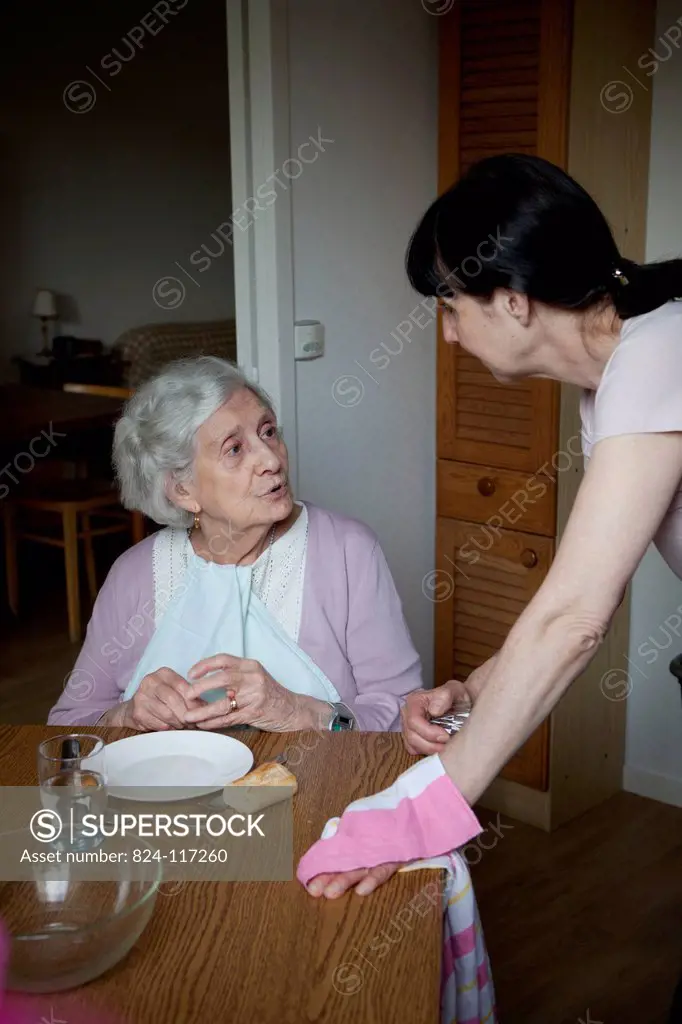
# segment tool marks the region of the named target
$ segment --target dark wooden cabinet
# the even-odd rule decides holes
[[[438,569],[442,580],[448,579],[448,587],[439,594],[442,599],[436,603],[436,638],[435,664],[437,677],[466,679],[470,672],[485,662],[498,651],[515,620],[539,587],[549,567],[553,554],[553,541],[546,537],[534,537],[507,530],[493,533],[480,523],[439,518],[437,522]],[[549,722],[545,722],[505,768],[506,777],[540,790],[548,789]]]

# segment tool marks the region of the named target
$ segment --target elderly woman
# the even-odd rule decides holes
[[[375,535],[360,522],[294,500],[288,477],[288,457],[269,398],[228,362],[208,356],[174,363],[139,389],[128,403],[115,431],[114,456],[124,507],[138,510],[165,527],[124,553],[113,566],[97,599],[82,649],[61,697],[49,715],[49,723],[117,725],[141,730],[214,729],[246,724],[274,732],[314,728],[380,730],[397,729],[403,696],[421,684],[420,662],[406,627],[394,583]]]

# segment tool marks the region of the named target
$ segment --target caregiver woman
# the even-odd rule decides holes
[[[541,376],[581,387],[582,441],[587,468],[557,554],[542,586],[515,623],[500,651],[462,683],[452,682],[431,691],[411,694],[402,712],[405,743],[411,753],[428,755],[397,781],[412,803],[390,818],[387,797],[362,830],[359,814],[342,816],[339,833],[349,818],[358,857],[341,857],[329,846],[322,857],[319,843],[305,857],[298,875],[314,894],[337,895],[360,881],[360,892],[369,892],[406,860],[406,835],[424,833],[407,851],[411,857],[434,856],[465,842],[480,828],[463,811],[475,803],[510,758],[550,712],[593,657],[648,545],[653,541],[673,571],[682,578],[682,302],[682,259],[641,266],[620,256],[605,218],[587,192],[557,167],[531,156],[506,155],[483,160],[427,210],[411,241],[407,258],[408,278],[421,294],[440,298],[444,339],[477,357],[502,382]],[[464,689],[475,700],[464,730],[452,737],[428,721],[427,713],[442,713]],[[363,836],[378,824],[385,839],[380,868],[371,843],[363,849]],[[481,256],[471,277],[460,269],[474,252]]]
[[[165,528],[125,552],[114,564],[98,596],[82,650],[61,697],[49,715],[49,723],[121,725],[144,731],[191,728],[212,729],[247,723],[269,731],[339,728],[382,730],[396,727],[403,697],[420,684],[420,661],[409,637],[392,577],[374,534],[360,522],[294,500],[288,476],[288,456],[268,397],[227,361],[207,356],[173,363],[139,389],[127,405],[115,431],[114,456],[124,506],[141,511]]]

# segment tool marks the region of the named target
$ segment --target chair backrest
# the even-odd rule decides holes
[[[127,387],[78,383],[65,383],[63,386],[63,391],[73,393],[85,394],[106,397],[128,399],[133,393],[133,389]]]
[[[146,324],[126,331],[115,342],[113,348],[125,366],[125,380],[129,387],[135,388],[155,374],[167,364],[177,359],[202,355],[212,355],[236,362],[236,325],[233,319],[212,321]]]

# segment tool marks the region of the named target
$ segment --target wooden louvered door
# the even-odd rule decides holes
[[[518,4],[497,0],[460,0],[444,20],[441,35],[439,137],[439,191],[444,191],[477,160],[504,152],[539,154],[560,164],[565,161],[565,103],[551,97],[561,97],[562,74],[567,58],[568,3],[563,0],[522,0]],[[559,388],[553,381],[529,380],[512,385],[501,385],[480,362],[456,346],[447,346],[439,337],[437,447],[439,458],[533,472],[549,460],[556,449]]]
[[[532,379],[509,385],[499,383],[480,362],[457,346],[446,345],[439,329],[437,389],[437,499],[436,682],[463,677],[498,651],[508,630],[538,588],[550,565],[556,531],[556,498],[550,462],[558,447],[559,389],[554,382]],[[567,69],[570,53],[570,0],[459,0],[441,24],[439,140],[439,181],[441,193],[479,159],[505,152],[537,154],[564,165],[566,158]],[[505,768],[503,777],[543,791],[548,787],[549,723],[543,724]],[[543,481],[542,498],[525,504],[518,515],[530,479]]]
[[[544,537],[534,537],[513,531],[505,531],[495,536],[483,525],[439,518],[437,522],[437,563],[434,592],[437,599],[435,609],[435,665],[437,677],[466,679],[471,671],[493,656],[500,647],[513,623],[540,585],[549,567],[553,553],[553,541]],[[503,773],[506,778],[544,791],[548,785],[549,724],[545,722],[509,763]]]
[[[529,380],[512,384],[503,384],[497,381],[477,359],[455,345],[446,345],[441,339],[439,355],[441,400],[439,404],[438,431],[438,457],[470,463],[491,465],[533,473],[552,458],[556,442],[556,431],[550,428],[556,419],[558,391],[553,381]]]

